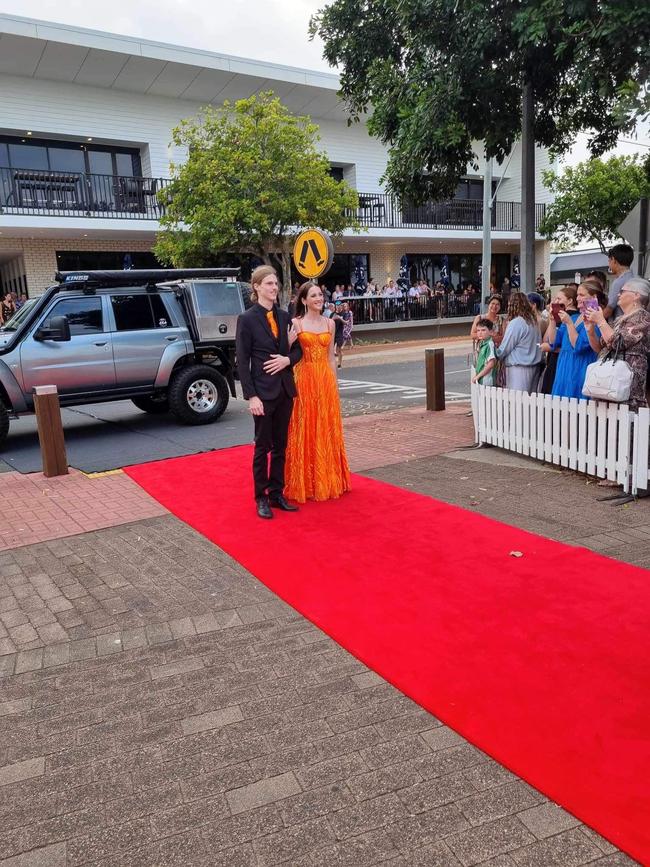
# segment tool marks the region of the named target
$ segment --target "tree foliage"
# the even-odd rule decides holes
[[[555,199],[548,207],[539,230],[548,237],[560,243],[588,241],[596,242],[604,253],[608,245],[619,237],[617,228],[641,197],[650,195],[650,181],[637,157],[615,156],[605,160],[595,158],[572,167],[567,167],[561,175],[549,170],[544,173],[544,183],[554,193]]]
[[[293,243],[302,226],[318,227],[336,236],[349,227],[357,228],[358,197],[355,191],[329,176],[329,158],[316,147],[318,127],[306,117],[293,116],[272,93],[266,92],[216,109],[208,106],[198,118],[185,119],[173,132],[173,143],[187,150],[187,161],[171,166],[172,182],[163,192],[165,210],[155,248],[156,255],[163,262],[179,267],[200,266],[210,256],[223,252],[252,253],[268,264],[281,264],[284,287],[290,285],[290,256]]]
[[[593,156],[612,148],[620,131],[633,127],[635,117],[643,108],[650,67],[650,18],[646,0],[361,0],[334,0],[311,19],[311,34],[321,36],[327,61],[341,68],[341,92],[353,121],[371,110],[368,130],[391,148],[385,181],[398,196],[439,199],[452,194],[459,178],[476,160],[473,142],[482,141],[488,154],[501,162],[520,135],[522,89],[525,83],[533,87],[535,103],[534,133],[536,142],[561,154],[571,146],[578,130],[591,130],[590,146]]]

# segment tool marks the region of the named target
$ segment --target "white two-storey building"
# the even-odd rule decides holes
[[[413,276],[435,281],[446,263],[452,284],[477,279],[481,253],[482,173],[467,172],[452,202],[421,207],[400,207],[383,192],[381,178],[386,166],[386,149],[368,135],[363,124],[349,127],[337,96],[338,76],[7,15],[0,15],[0,289],[37,294],[51,283],[56,270],[155,266],[151,252],[160,214],[157,194],[169,177],[169,161],[183,159],[170,145],[172,129],[181,119],[196,115],[206,104],[219,105],[264,90],[273,90],[292,112],[308,115],[320,126],[321,144],[330,159],[333,174],[347,181],[359,191],[359,216],[369,230],[361,234],[348,233],[337,243],[335,262],[326,282],[349,282],[358,256],[363,256],[367,271],[379,284],[398,276],[400,259],[406,254]],[[502,177],[493,214],[493,279],[498,286],[512,271],[519,248],[520,208],[519,156],[516,148],[506,168],[494,169],[497,180]],[[548,156],[540,150],[537,162],[537,219],[549,195],[540,182],[541,170],[548,166]],[[536,272],[549,273],[549,245],[538,237]]]

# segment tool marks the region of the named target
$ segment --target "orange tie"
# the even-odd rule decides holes
[[[279,332],[277,324],[273,315],[273,311],[267,311],[266,316],[270,327],[274,337],[277,340],[279,336]]]

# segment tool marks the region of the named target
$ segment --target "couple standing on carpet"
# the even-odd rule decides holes
[[[324,500],[337,497],[350,489],[350,475],[344,444],[335,364],[333,323],[322,315],[324,299],[319,287],[309,281],[301,286],[295,303],[296,317],[292,322],[288,313],[277,306],[278,282],[275,270],[272,266],[260,266],[254,270],[251,279],[251,298],[253,306],[238,317],[236,343],[237,363],[242,389],[255,423],[255,445],[253,461],[253,474],[257,514],[263,518],[273,518],[272,507],[295,512],[298,507],[288,502],[289,498],[304,503],[307,499]]]

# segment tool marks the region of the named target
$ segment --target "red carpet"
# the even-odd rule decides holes
[[[224,549],[270,588],[365,663],[451,727],[641,862],[650,864],[650,576],[647,571],[557,543],[402,489],[355,475],[351,493],[336,501],[307,505],[297,514],[277,513],[272,524],[254,516],[249,446],[127,468],[126,472],[172,512]],[[524,553],[520,559],[508,555],[513,549]]]

